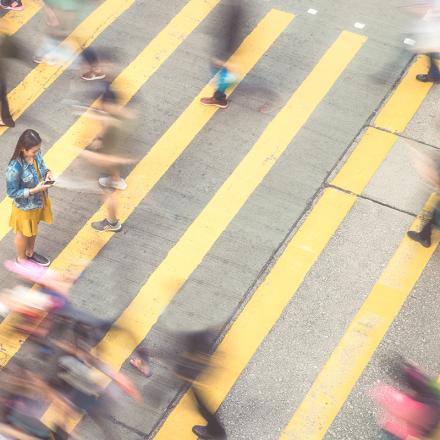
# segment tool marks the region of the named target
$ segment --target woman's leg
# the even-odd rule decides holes
[[[27,237],[26,256],[30,257],[32,256],[34,252],[34,248],[36,239],[36,236],[31,236],[33,237]]]
[[[26,258],[26,254],[28,246],[28,241],[29,237],[24,236],[21,232],[17,232],[15,236],[15,244],[17,256],[18,261],[27,259]]]

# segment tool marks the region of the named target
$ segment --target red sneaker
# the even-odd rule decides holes
[[[218,99],[214,97],[208,97],[204,98],[201,98],[200,102],[204,105],[216,106],[223,109],[227,108],[229,104],[226,98],[222,99]]]

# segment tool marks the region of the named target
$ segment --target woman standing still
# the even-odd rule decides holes
[[[52,224],[52,218],[51,203],[47,191],[51,185],[44,182],[53,180],[52,174],[46,167],[40,152],[41,138],[35,130],[28,129],[23,132],[18,141],[13,155],[9,163],[6,174],[7,188],[7,195],[14,200],[9,224],[16,234],[15,243],[18,263],[28,260],[43,266],[49,266],[51,260],[33,251],[40,221]]]

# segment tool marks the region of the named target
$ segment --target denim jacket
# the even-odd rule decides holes
[[[6,172],[7,195],[14,200],[16,207],[25,211],[39,208],[43,208],[43,193],[41,192],[33,194],[30,194],[30,189],[35,187],[39,183],[38,174],[33,164],[29,164],[21,159],[17,159],[10,162]],[[47,170],[40,152],[35,156],[35,160],[38,166],[42,179],[46,176]]]

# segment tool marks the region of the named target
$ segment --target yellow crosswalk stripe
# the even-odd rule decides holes
[[[433,83],[425,83],[415,80],[415,76],[428,70],[427,56],[419,56],[414,64],[409,69],[405,77],[399,85],[399,93],[392,95],[374,121],[373,125],[376,127],[399,133],[403,131],[431,88]]]
[[[122,102],[126,104],[145,83],[181,44],[186,38],[219,2],[219,0],[190,0],[182,9],[130,64],[114,81],[115,87],[123,90]],[[93,120],[84,114],[70,127],[46,153],[44,157],[46,163],[56,176],[61,175],[78,155],[78,149],[84,148],[91,142],[91,137],[99,128]],[[10,231],[8,215],[1,215],[0,220],[0,241]],[[0,212],[6,213],[10,212],[11,200],[5,197],[0,203]]]
[[[424,248],[417,243],[405,236],[398,248],[362,306],[351,323],[300,405],[280,438],[282,440],[301,440],[306,438],[312,440],[318,440],[322,439],[368,363],[382,339],[388,330],[437,247],[440,236],[440,231],[436,230],[433,235],[433,245],[429,248]],[[428,204],[433,204],[431,198]]]
[[[46,64],[38,64],[8,95],[11,113],[15,119],[22,115],[37,98],[71,65],[73,61],[69,61],[62,65],[51,66]],[[64,41],[66,45],[76,48],[76,52],[79,53],[81,49],[89,46],[96,38],[134,3],[134,0],[105,0],[102,4],[97,7],[88,17],[84,19]],[[9,128],[2,126],[0,129],[0,136]]]
[[[298,122],[293,124],[286,118],[294,114],[293,110],[291,114],[282,113],[276,126],[272,125],[270,131],[272,143],[261,141],[257,144],[225,183],[210,203],[194,222],[143,287],[129,306],[117,321],[115,325],[129,329],[135,336],[128,341],[120,341],[121,333],[110,330],[99,345],[107,356],[106,361],[118,369],[147,333],[161,312],[194,269],[229,222],[238,211],[252,191],[270,169],[287,145],[285,135],[276,141],[275,131],[287,126],[289,134],[298,130],[302,123]],[[199,101],[201,96],[209,96],[213,93],[211,87],[207,85],[127,178],[128,189],[121,194],[121,201],[124,205],[122,219],[125,220],[135,207],[189,144],[195,136],[217,111],[215,108],[202,106]],[[239,62],[243,73],[249,72],[255,64],[291,22],[294,16],[288,13],[272,9],[244,41],[230,61],[235,64]],[[78,238],[73,239],[74,247],[69,251],[69,255],[82,257],[81,252],[95,236],[108,242],[110,235],[103,236],[90,232],[90,227],[86,226],[84,230],[80,232],[82,245],[77,246]],[[50,424],[51,418],[55,416],[53,407],[44,417],[44,422]],[[60,256],[69,266],[60,266],[65,270],[70,268],[71,257],[63,257],[63,252]],[[98,212],[92,219],[101,219],[105,212]],[[327,80],[321,88],[325,89],[332,82]],[[241,189],[237,182],[246,182]],[[91,256],[87,249],[87,259]],[[97,247],[92,253],[96,256]]]
[[[120,194],[120,219],[123,223],[137,206],[185,149],[216,112],[217,108],[202,106],[199,101],[201,96],[212,95],[212,89],[209,84],[200,93],[132,171],[126,180],[129,188]],[[234,63],[240,62],[243,75],[248,73],[293,19],[293,15],[272,9],[244,41],[230,60]],[[77,273],[83,270],[85,265],[90,262],[111,238],[113,234],[99,234],[86,224],[52,263],[53,268],[62,272],[72,272]],[[2,366],[6,364],[19,348],[23,342],[23,336],[7,334],[6,330],[13,317],[9,315],[0,325],[0,343],[7,354],[1,361]],[[102,207],[89,221],[105,218],[105,211]]]
[[[42,0],[23,0],[24,11],[10,11],[1,18],[0,19],[0,31],[5,33],[9,35],[13,35],[23,26],[35,15],[42,9]]]

